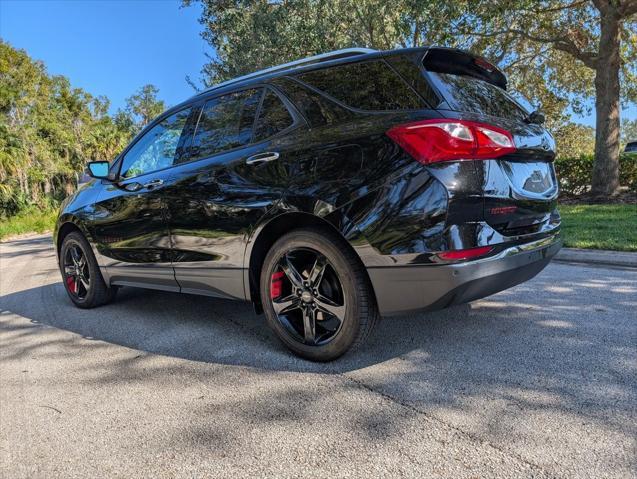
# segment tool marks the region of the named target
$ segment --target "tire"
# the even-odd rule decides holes
[[[261,271],[260,290],[264,311],[268,324],[280,340],[293,352],[299,356],[314,361],[331,361],[364,342],[378,320],[378,314],[372,288],[366,273],[359,260],[340,237],[328,229],[316,228],[303,228],[288,233],[275,242],[267,254]]]
[[[80,232],[71,232],[64,239],[60,249],[59,264],[65,289],[72,302],[79,308],[88,309],[103,305],[113,300],[116,294],[117,288],[113,287],[109,288],[105,283],[94,255],[88,242]],[[80,259],[75,262],[71,258],[81,251]],[[78,269],[78,264],[81,275],[68,273],[76,273]]]

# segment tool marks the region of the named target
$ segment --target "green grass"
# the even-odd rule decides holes
[[[30,208],[14,216],[0,220],[0,240],[12,236],[27,233],[41,233],[53,229],[57,214],[57,210],[51,209],[42,210],[35,208]]]
[[[601,249],[623,251],[637,251],[637,205],[622,204],[601,205],[560,205],[559,210],[562,217],[562,233],[565,246],[570,247],[590,249]]]

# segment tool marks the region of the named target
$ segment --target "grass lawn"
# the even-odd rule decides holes
[[[0,240],[12,236],[21,234],[34,232],[41,233],[53,229],[57,214],[57,211],[53,209],[45,210],[31,208],[7,219],[0,219]]]
[[[601,249],[625,251],[637,251],[637,205],[631,204],[598,204],[596,205],[560,205],[558,209],[562,217],[562,234],[565,246],[570,247],[592,249]]]

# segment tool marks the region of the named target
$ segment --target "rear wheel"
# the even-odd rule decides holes
[[[370,332],[378,317],[372,292],[365,272],[359,261],[338,236],[328,230],[316,229],[299,229],[285,235],[276,242],[267,254],[261,273],[260,288],[264,309],[269,325],[284,344],[299,356],[316,361],[327,361],[335,359],[362,342]]]
[[[116,289],[107,287],[100,272],[99,267],[88,242],[79,232],[71,232],[64,239],[61,247],[59,260],[64,286],[71,300],[80,308],[91,308],[105,304],[112,300],[116,293]]]

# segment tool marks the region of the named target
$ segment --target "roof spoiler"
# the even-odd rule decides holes
[[[494,65],[483,58],[471,54],[465,51],[456,49],[437,47],[433,47],[426,51],[422,61],[424,67],[427,71],[471,76],[488,82],[506,90],[507,84],[506,76]]]

